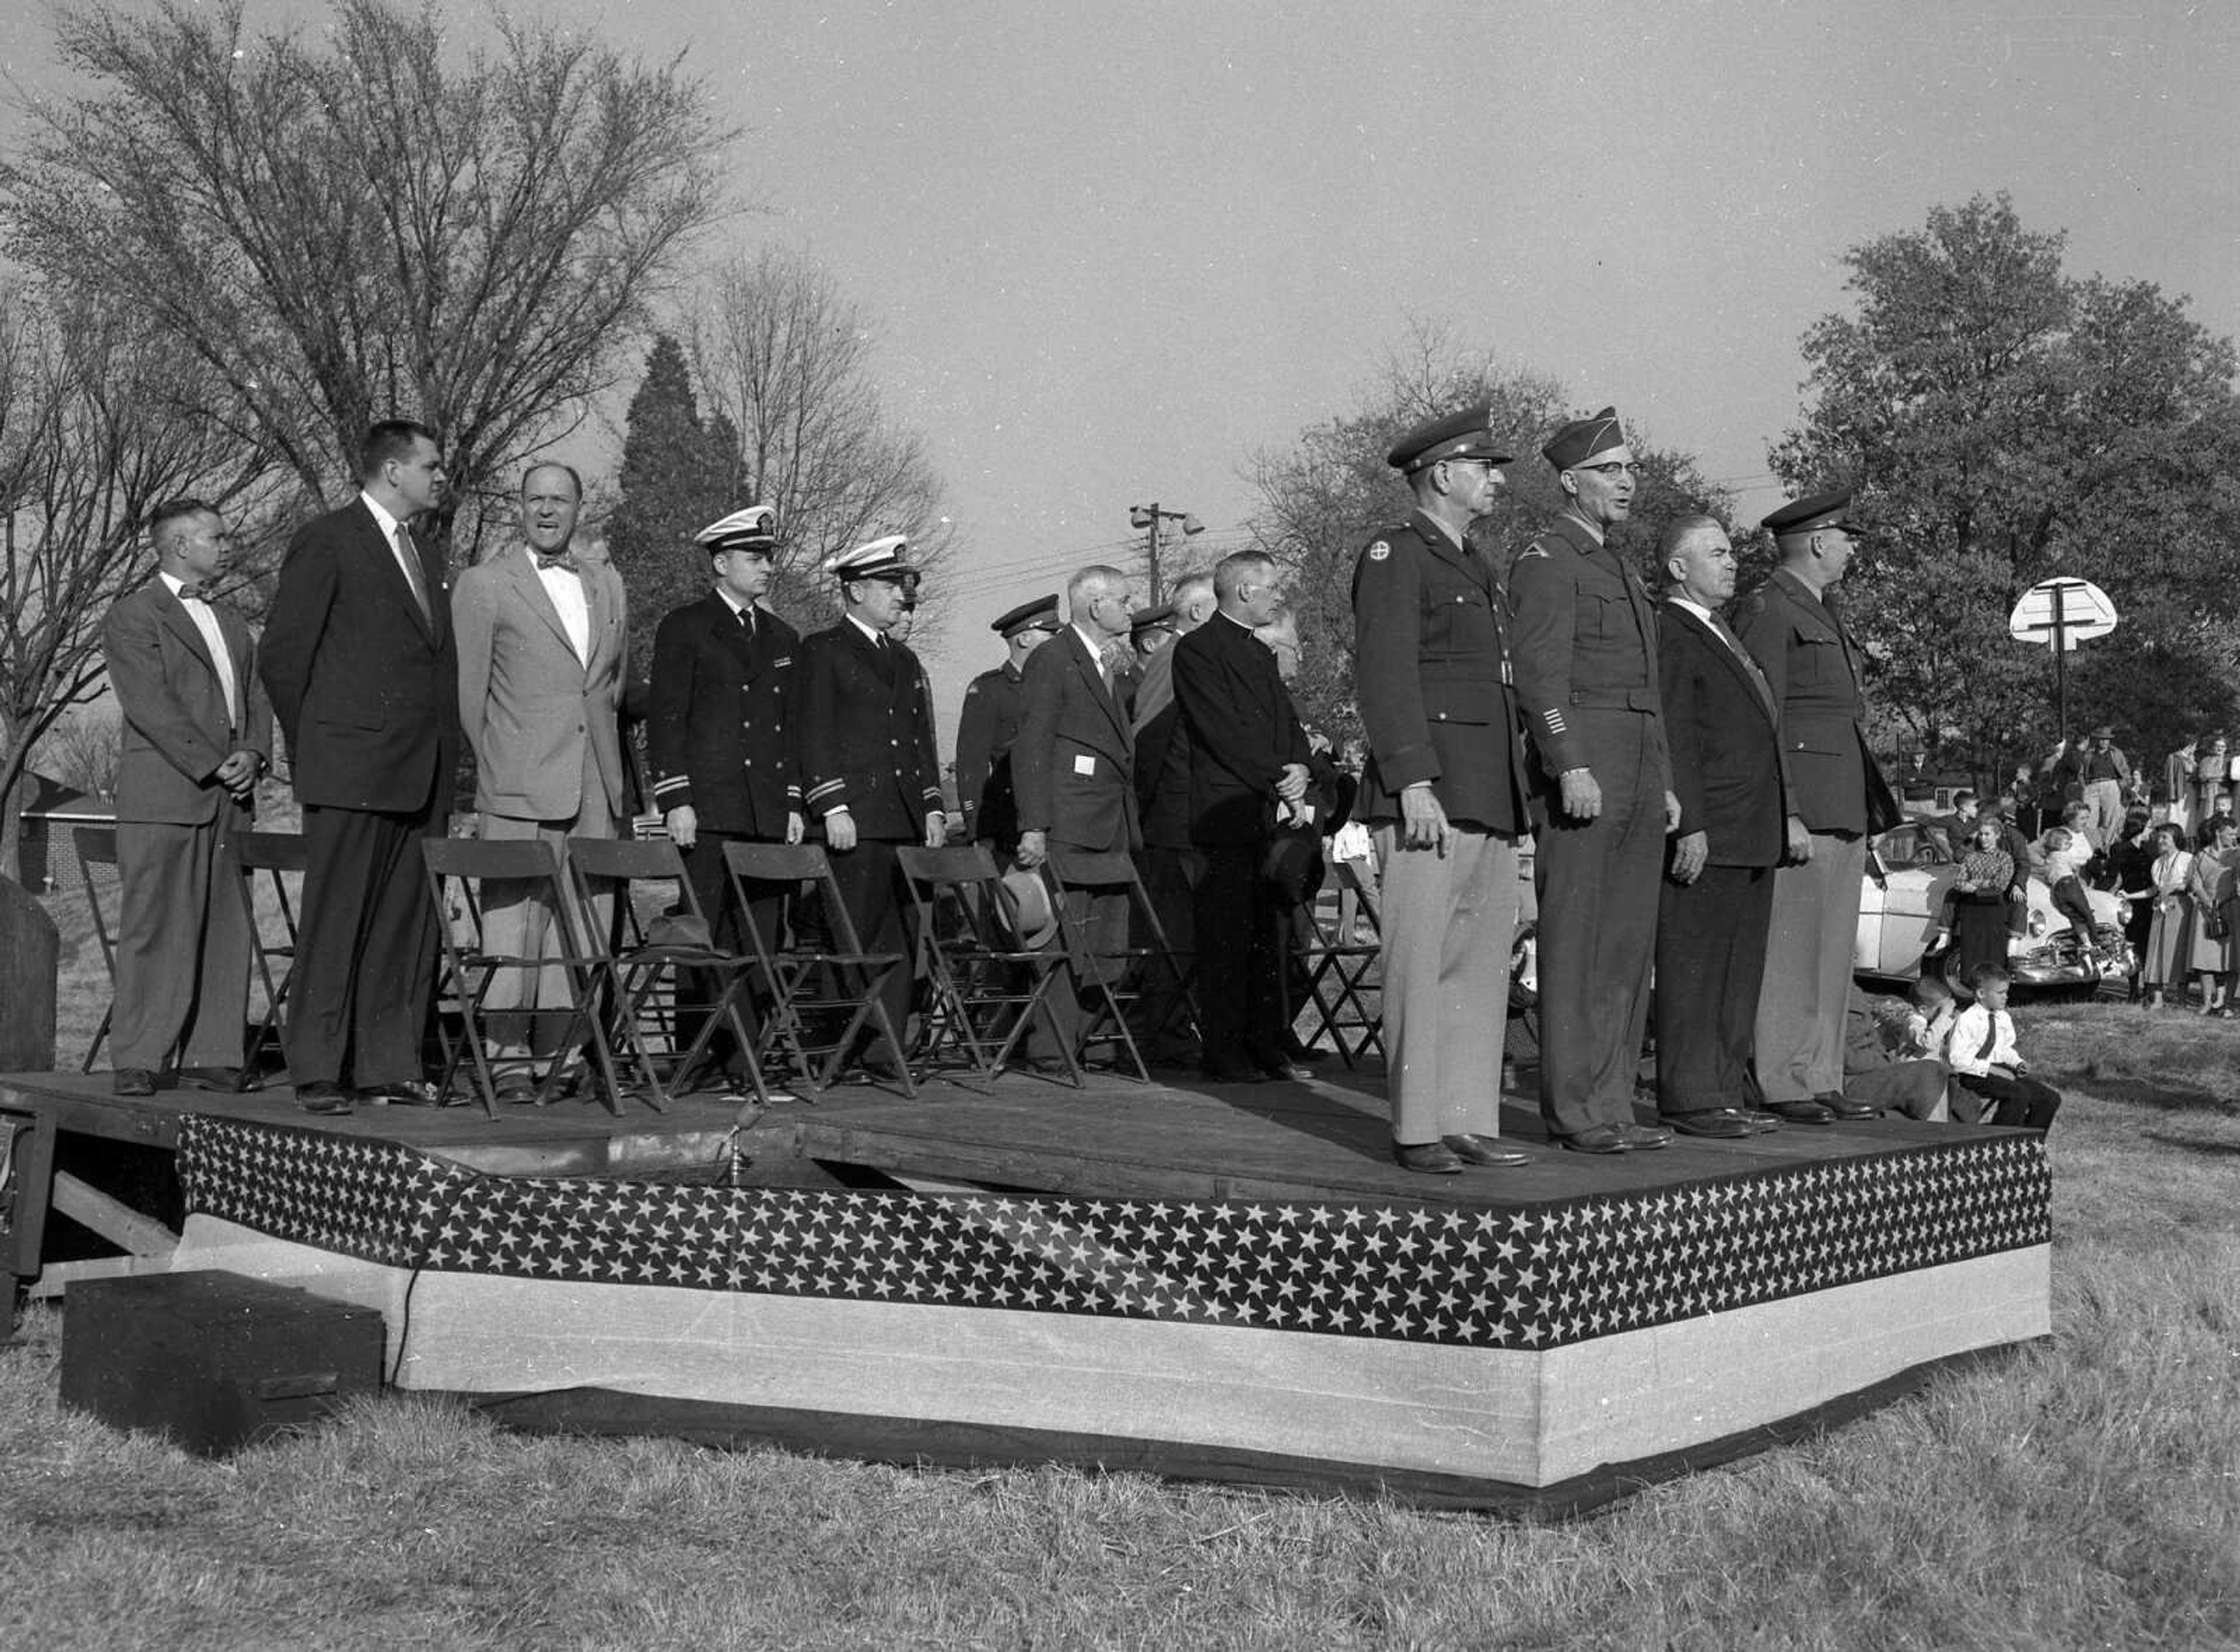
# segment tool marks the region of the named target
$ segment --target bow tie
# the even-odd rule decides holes
[[[577,563],[571,551],[563,551],[552,554],[533,553],[536,566],[540,571],[558,569],[572,573],[577,572]]]
[[[177,595],[183,601],[209,601],[210,587],[200,583],[190,583],[182,584]]]

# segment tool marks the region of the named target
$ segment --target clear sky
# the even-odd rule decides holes
[[[681,53],[745,131],[739,186],[767,207],[728,232],[743,248],[782,241],[813,250],[882,323],[881,382],[891,414],[927,436],[962,536],[945,645],[931,660],[946,750],[964,681],[998,656],[983,620],[1083,563],[1123,554],[1129,506],[1154,500],[1230,531],[1252,510],[1247,458],[1345,410],[1414,314],[1567,385],[1582,411],[1607,403],[1737,489],[1746,522],[1774,506],[1765,450],[1798,412],[1799,336],[1816,316],[1843,306],[1841,252],[1865,237],[1921,226],[1931,205],[2006,188],[2029,227],[2070,231],[2070,269],[2157,281],[2217,332],[2240,333],[2240,173],[2231,140],[2240,95],[2240,6],[2157,0],[2066,10],[2021,0],[1626,0],[1374,6],[1333,0],[1153,0],[1096,7],[1069,0],[516,0],[515,12],[594,29],[651,57]],[[38,13],[0,20],[0,53],[19,85],[41,86],[50,30]],[[317,16],[316,0],[250,0],[251,21]]]

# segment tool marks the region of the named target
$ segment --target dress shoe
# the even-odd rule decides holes
[[[1624,1128],[1612,1123],[1595,1126],[1574,1134],[1558,1136],[1555,1138],[1563,1149],[1577,1152],[1601,1154],[1622,1154],[1632,1149],[1624,1132]]]
[[[256,1075],[237,1068],[196,1066],[177,1069],[176,1081],[179,1088],[205,1091],[244,1093],[260,1089],[262,1082]]]
[[[1629,1148],[1634,1150],[1652,1150],[1664,1148],[1671,1142],[1673,1135],[1671,1130],[1660,1125],[1644,1125],[1630,1122],[1616,1126]]]
[[[1443,1141],[1421,1144],[1394,1143],[1393,1155],[1396,1162],[1404,1169],[1423,1174],[1443,1175],[1460,1174],[1465,1162]]]
[[[1756,1132],[1738,1109],[1730,1107],[1664,1114],[1663,1122],[1679,1134],[1693,1136],[1730,1139],[1743,1138]]]
[[[296,1086],[296,1101],[298,1107],[307,1113],[321,1116],[343,1116],[354,1112],[353,1096],[346,1087],[331,1081],[312,1081]]]
[[[1755,1134],[1777,1130],[1781,1126],[1781,1119],[1775,1115],[1755,1106],[1743,1106],[1736,1109]]]
[[[1832,1125],[1836,1121],[1833,1112],[1813,1099],[1784,1102],[1768,1102],[1763,1110],[1783,1122],[1817,1125]]]
[[[1854,1122],[1878,1117],[1882,1109],[1874,1104],[1846,1096],[1838,1091],[1817,1092],[1811,1099],[1837,1119]]]
[[[377,1105],[429,1108],[440,1108],[448,1104],[435,1086],[423,1081],[406,1080],[362,1088],[359,1093],[363,1098]]]
[[[525,1076],[516,1076],[502,1080],[495,1086],[495,1101],[504,1105],[533,1106],[540,1101],[540,1087],[535,1080]],[[557,1100],[558,1091],[556,1086],[553,1098]]]
[[[1310,1045],[1294,1036],[1285,1042],[1283,1055],[1296,1064],[1305,1066],[1318,1064],[1329,1059],[1332,1052]]]
[[[1307,1069],[1287,1058],[1277,1056],[1259,1062],[1259,1070],[1266,1079],[1282,1082],[1303,1082],[1313,1076]]]
[[[155,1095],[157,1087],[153,1072],[148,1069],[135,1068],[121,1068],[115,1070],[112,1081],[112,1094],[121,1096],[149,1096]]]
[[[1498,1137],[1475,1133],[1444,1136],[1440,1143],[1457,1158],[1471,1165],[1509,1167],[1530,1163],[1530,1155],[1504,1147]]]
[[[1268,1076],[1259,1067],[1225,1062],[1208,1062],[1202,1065],[1199,1070],[1201,1080],[1212,1083],[1259,1083],[1266,1081]]]

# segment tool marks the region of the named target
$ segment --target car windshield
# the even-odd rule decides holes
[[[1958,858],[1946,828],[1939,823],[1917,822],[1892,829],[1876,842],[1877,853],[1885,866],[1937,866],[1954,863]]]

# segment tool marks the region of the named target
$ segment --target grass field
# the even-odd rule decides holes
[[[400,1397],[364,1404],[328,1430],[212,1464],[58,1409],[59,1314],[40,1307],[0,1356],[0,1648],[369,1648],[971,1647],[2217,1648],[2240,1643],[2240,1025],[2102,1003],[2024,1009],[2024,1046],[2069,1099],[2050,1143],[2057,1174],[2056,1336],[1814,1441],[1656,1489],[1587,1522],[1541,1527],[1059,1471],[905,1471],[757,1451],[722,1454],[663,1441],[570,1441],[512,1436],[460,1409]]]

